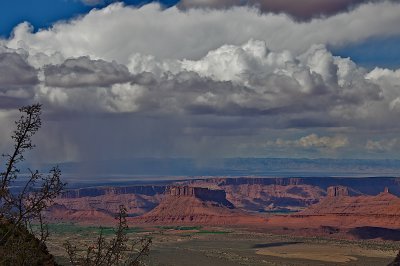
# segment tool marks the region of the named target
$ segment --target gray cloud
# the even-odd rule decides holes
[[[81,0],[83,4],[84,3],[86,5],[91,6],[100,5],[98,4],[103,4],[106,2],[103,0]]]
[[[14,52],[0,52],[0,89],[15,88],[25,87],[30,86],[36,85],[38,82],[37,71],[30,65],[27,62],[23,56]]]
[[[400,143],[399,139],[395,138],[390,139],[372,140],[368,140],[365,146],[366,149],[371,152],[386,152],[391,151],[395,149],[398,149],[400,145]]]
[[[361,4],[372,2],[378,2],[373,0],[337,0],[333,1],[321,0],[304,0],[300,1],[296,0],[224,0],[181,0],[178,6],[183,9],[194,8],[212,8],[223,9],[235,6],[243,6],[245,5],[259,8],[261,12],[269,13],[267,12],[278,13],[285,13],[299,20],[308,20],[317,17],[330,16],[342,12],[346,12]]]
[[[117,62],[107,62],[103,60],[92,60],[88,57],[79,57],[81,58],[68,59],[59,65],[47,65],[44,70],[46,86],[63,87],[69,88],[74,87],[95,86],[104,87],[117,83],[123,83],[128,81],[131,76],[127,67],[116,63]]]
[[[28,103],[34,96],[33,87],[39,83],[38,76],[38,71],[27,62],[25,56],[24,56],[13,51],[5,51],[0,49],[0,109],[6,109],[15,108]]]
[[[39,72],[39,83],[32,87],[29,94],[7,103],[10,107],[18,103],[38,101],[44,104],[47,125],[39,137],[40,154],[34,156],[39,160],[83,160],[87,158],[101,159],[138,156],[267,156],[275,152],[317,156],[328,149],[338,153],[365,151],[367,139],[375,139],[374,134],[399,130],[398,121],[400,109],[400,72],[384,69],[375,69],[369,72],[348,59],[334,56],[322,45],[312,45],[306,52],[299,54],[285,50],[272,50],[264,41],[250,40],[240,45],[225,45],[211,50],[204,56],[198,59],[165,59],[136,53],[123,65],[113,62],[85,57],[64,59],[59,54],[42,56],[31,50],[18,50]],[[7,99],[27,90],[15,89],[2,92]],[[379,149],[379,145],[371,142],[367,150],[371,151]],[[280,138],[280,145],[269,146],[264,144]],[[9,49],[8,54],[18,51]],[[57,156],[51,153],[58,150]]]
[[[59,65],[49,65],[44,68],[45,82],[37,91],[36,98],[52,106],[66,110],[92,112],[135,112],[143,114],[171,114],[231,116],[260,116],[281,117],[271,126],[286,127],[329,127],[348,125],[365,116],[363,106],[383,102],[381,87],[365,78],[365,72],[348,59],[335,57],[323,46],[313,46],[305,53],[297,57],[287,51],[279,52],[270,51],[264,42],[252,40],[240,46],[226,45],[209,52],[208,55],[198,60],[158,60],[137,56],[129,64],[129,68],[138,72],[131,74],[125,66],[87,58],[69,59]]]
[[[335,136],[319,136],[315,133],[308,135],[295,140],[284,140],[279,138],[274,142],[270,142],[266,145],[289,147],[311,148],[324,149],[334,150],[345,147],[349,144],[348,137],[339,135]]]

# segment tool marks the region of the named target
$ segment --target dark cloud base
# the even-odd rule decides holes
[[[209,1],[197,0],[182,0],[178,5],[181,9],[200,8],[209,8],[224,9],[236,6],[243,6],[245,5],[258,8],[262,13],[284,13],[289,15],[296,19],[296,20],[305,21],[315,18],[319,18],[333,15],[344,12],[347,12],[362,4],[373,2],[377,2],[380,0],[336,0],[332,1],[326,0],[249,0],[244,1],[240,0],[213,0]]]

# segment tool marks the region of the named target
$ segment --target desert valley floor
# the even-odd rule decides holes
[[[392,261],[400,247],[400,243],[391,241],[351,240],[342,240],[320,237],[304,237],[284,235],[273,235],[268,233],[254,232],[239,228],[206,227],[196,226],[190,227],[158,226],[160,227],[132,228],[129,234],[132,238],[143,236],[153,237],[153,244],[150,255],[146,262],[150,265],[162,266],[185,265],[191,265],[195,266],[208,265],[234,266],[239,265],[311,265],[363,265],[367,266],[386,265]],[[68,265],[62,245],[67,240],[83,241],[84,242],[93,238],[93,232],[97,232],[97,228],[92,226],[80,226],[68,224],[51,225],[52,238],[51,236],[48,247],[51,252],[56,255],[57,260],[62,263]]]
[[[104,226],[110,233],[118,206],[122,204],[127,207],[130,236],[134,238],[145,236],[154,239],[147,265],[333,265],[386,265],[393,260],[400,248],[400,184],[399,178],[265,178],[244,177],[240,178],[202,178],[176,181],[172,180],[162,184],[150,184],[90,187],[69,190],[59,197],[47,213],[47,219],[51,222],[49,248],[60,262],[67,263],[62,245],[67,240],[84,243],[95,236],[99,226]]]

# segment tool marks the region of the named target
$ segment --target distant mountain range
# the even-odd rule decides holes
[[[81,181],[94,181],[98,182],[114,180],[116,181],[131,180],[149,180],[152,176],[154,180],[160,180],[159,177],[172,176],[180,177],[197,176],[262,176],[285,177],[320,177],[339,176],[343,177],[388,176],[398,177],[400,173],[400,160],[339,159],[302,159],[280,158],[232,158],[218,159],[208,158],[200,160],[185,158],[137,158],[131,159],[102,161],[61,163],[60,166],[63,172],[64,176],[72,180],[77,178]],[[40,168],[46,169],[52,165],[41,165]]]

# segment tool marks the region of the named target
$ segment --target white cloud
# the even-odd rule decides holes
[[[351,59],[333,56],[324,44],[337,45],[375,36],[386,36],[400,33],[400,6],[386,1],[362,6],[348,13],[339,14],[325,19],[315,19],[305,23],[297,23],[283,15],[262,15],[255,10],[242,7],[221,11],[192,10],[184,12],[174,7],[164,10],[154,4],[137,9],[116,4],[67,22],[59,22],[50,29],[33,32],[26,23],[17,27],[12,38],[0,41],[0,58],[4,58],[2,71],[8,75],[0,77],[4,88],[0,89],[0,111],[38,101],[44,104],[47,116],[59,129],[44,131],[53,136],[61,134],[51,148],[59,141],[65,146],[65,158],[77,157],[93,149],[93,154],[88,152],[88,156],[102,156],[107,149],[113,149],[116,157],[121,153],[140,155],[191,155],[197,151],[205,154],[218,145],[218,155],[239,155],[240,147],[250,147],[245,154],[263,155],[262,143],[282,135],[281,139],[271,144],[285,149],[344,152],[353,144],[348,140],[360,133],[359,150],[365,151],[367,140],[376,139],[376,134],[395,132],[399,130],[400,94],[400,70],[376,69],[369,72],[355,64]],[[370,151],[391,145],[374,141],[368,145]],[[271,139],[270,130],[276,131]],[[121,143],[120,138],[126,139],[127,143]],[[293,139],[293,135],[305,137]],[[99,147],[99,141],[107,144]],[[120,133],[116,128],[125,128]],[[375,16],[384,12],[386,16]]]
[[[395,138],[391,138],[393,139],[372,140],[368,140],[365,146],[365,147],[368,151],[375,152],[386,152],[394,150],[399,148],[400,143],[399,139]]]
[[[154,112],[231,115],[251,115],[272,116],[281,115],[280,127],[306,127],[312,125],[356,125],[360,119],[371,118],[370,110],[373,105],[384,115],[392,105],[382,96],[386,86],[379,86],[369,73],[358,67],[351,60],[333,56],[323,45],[314,45],[304,53],[297,56],[288,50],[276,51],[269,49],[264,41],[250,40],[240,46],[226,45],[208,52],[206,56],[197,60],[164,60],[138,54],[132,56],[127,66],[113,62],[91,59],[87,57],[71,58],[59,63],[60,56],[56,55],[54,63],[46,57],[42,61],[50,63],[38,69],[41,83],[36,88],[35,99],[49,104],[55,109],[100,112]],[[28,52],[27,57],[32,58]]]
[[[110,61],[115,60],[119,63],[126,64],[128,59],[133,55],[137,53],[154,56],[158,58],[183,59],[197,59],[204,56],[208,51],[213,50],[226,44],[238,45],[246,42],[251,38],[265,41],[272,50],[280,50],[287,49],[297,54],[306,50],[312,45],[318,43],[336,46],[359,41],[372,37],[400,34],[400,15],[400,4],[383,1],[364,5],[348,13],[343,13],[327,18],[315,19],[306,23],[297,23],[285,15],[259,14],[257,10],[245,7],[239,7],[226,10],[192,10],[185,12],[173,7],[163,10],[158,4],[150,4],[139,8],[125,7],[121,4],[112,4],[105,8],[97,10],[92,10],[89,14],[67,22],[59,22],[49,29],[44,29],[37,32],[32,32],[32,28],[26,23],[21,24],[16,27],[12,38],[5,43],[11,48],[28,48],[33,56],[38,52],[50,55],[59,52],[66,58],[84,56]],[[379,17],[375,14],[386,14]]]
[[[328,136],[322,136],[320,137],[315,133],[299,138],[301,139],[289,140],[284,140],[280,138],[273,142],[268,142],[268,146],[278,146],[296,148],[307,148],[305,149],[312,148],[323,149],[334,150],[348,146],[349,144],[348,138],[346,136],[340,135],[330,137]]]

